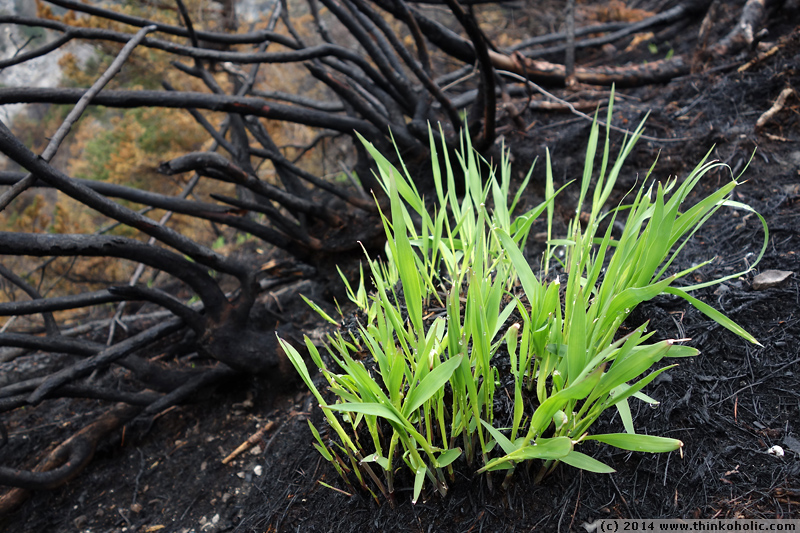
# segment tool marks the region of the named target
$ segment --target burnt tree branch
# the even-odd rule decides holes
[[[39,257],[62,256],[116,257],[144,263],[154,268],[165,271],[189,285],[198,295],[204,303],[207,310],[218,313],[229,304],[223,292],[202,266],[188,261],[183,257],[171,251],[128,238],[116,236],[69,234],[31,234],[12,232],[0,232],[0,248],[5,255],[27,255]]]
[[[104,215],[137,229],[186,254],[196,261],[222,272],[231,274],[241,279],[247,279],[247,272],[240,266],[221,255],[162,225],[129,209],[109,200],[91,189],[75,181],[65,174],[48,164],[29,150],[0,121],[0,150],[17,163],[25,168],[38,178],[49,183],[69,196]]]

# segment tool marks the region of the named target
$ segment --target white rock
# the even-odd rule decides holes
[[[779,285],[791,276],[794,273],[790,271],[774,270],[768,270],[759,274],[753,279],[752,286],[753,290],[763,290],[774,287]]]
[[[770,448],[767,451],[768,454],[774,455],[777,457],[783,457],[785,452],[783,448],[779,445],[775,445]]]

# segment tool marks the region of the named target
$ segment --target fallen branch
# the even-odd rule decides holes
[[[51,489],[63,485],[82,471],[91,460],[98,442],[103,438],[137,415],[141,411],[141,407],[120,404],[105,413],[96,421],[87,426],[65,441],[41,460],[31,471],[0,466],[0,485],[17,487],[0,496],[0,514],[8,513],[23,503],[30,495],[29,490]]]

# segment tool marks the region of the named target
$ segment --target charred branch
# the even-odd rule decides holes
[[[2,276],[21,289],[35,302],[41,302],[43,298],[39,291],[22,278],[11,271],[0,263],[0,276]],[[49,335],[59,335],[59,328],[51,312],[47,311],[40,311],[43,315],[46,330]]]
[[[739,21],[729,33],[711,49],[711,53],[717,56],[724,56],[731,53],[735,53],[744,48],[752,46],[757,38],[757,34],[762,24],[766,14],[767,4],[774,3],[767,0],[747,0],[741,14]]]
[[[5,346],[16,347],[39,350],[56,353],[67,353],[79,355],[93,355],[105,348],[105,345],[82,339],[77,339],[61,336],[48,335],[44,336],[33,335],[21,333],[4,332],[0,334],[0,346]]]
[[[194,377],[193,377],[169,393],[164,395],[146,407],[143,414],[148,415],[156,414],[166,409],[183,401],[200,390],[212,384],[234,376],[238,373],[222,363],[218,363],[214,368],[206,370]]]
[[[112,402],[120,402],[135,406],[147,407],[160,399],[164,395],[154,392],[145,391],[139,392],[130,392],[110,388],[79,384],[75,385],[65,385],[49,395],[46,399],[63,398],[73,398],[94,399]],[[27,395],[21,394],[13,397],[0,398],[0,412],[5,412],[28,405]]]
[[[142,408],[125,405],[119,405],[109,411],[65,441],[38,463],[34,469],[29,471],[0,466],[0,484],[30,490],[55,488],[67,482],[80,472],[91,460],[98,442],[103,438],[137,415]],[[6,495],[0,501],[0,511],[8,511],[20,503],[20,495],[24,501],[26,494],[12,493]]]
[[[606,35],[584,39],[575,42],[575,49],[593,48],[617,41],[631,35],[636,34],[657,26],[664,26],[706,11],[711,3],[711,0],[696,0],[680,3],[669,9],[635,23],[612,23],[596,25],[575,29],[575,37],[595,33],[606,33]],[[510,52],[518,51],[536,45],[561,40],[566,40],[567,36],[566,31],[533,38],[522,42],[510,48]],[[568,46],[565,44],[523,53],[525,57],[533,58],[556,53],[563,53]]]
[[[95,235],[45,234],[30,234],[6,232],[0,232],[0,247],[5,255],[28,255],[40,257],[62,256],[116,257],[144,263],[152,267],[169,273],[192,287],[204,303],[207,310],[218,313],[229,304],[224,294],[202,266],[188,261],[181,256],[165,249],[123,237]]]
[[[407,10],[414,18],[423,35],[433,44],[446,54],[468,65],[474,64],[476,60],[475,52],[470,42],[443,25],[421,14],[418,10],[406,6],[400,7],[401,2],[394,0],[374,0],[374,3],[397,18],[402,20]]]
[[[311,245],[314,249],[322,249],[322,246],[318,239],[312,239],[302,227],[292,222],[282,215],[279,211],[268,204],[248,201],[216,194],[211,194],[213,198],[241,209],[261,213],[269,217],[271,221],[283,231],[294,239],[300,242]]]
[[[104,196],[121,199],[140,204],[201,218],[206,214],[225,214],[229,212],[229,208],[217,204],[187,200],[181,197],[168,196],[132,187],[94,180],[72,178],[75,182],[85,186]],[[25,174],[14,172],[0,172],[0,185],[13,185],[23,178]],[[32,186],[36,187],[53,188],[51,184],[39,181]]]
[[[408,11],[404,10],[404,20],[411,30],[416,42],[420,57],[420,62],[416,61],[402,44],[383,18],[362,0],[352,0],[354,4],[379,28],[394,50],[415,75],[425,88],[442,106],[454,129],[458,129],[461,120],[456,109],[441,89],[430,76],[430,62],[424,42],[419,35],[419,30],[415,23],[413,18],[409,16]],[[399,4],[405,5],[401,1]]]
[[[81,183],[92,189],[106,196],[118,198],[174,212],[227,225],[240,230],[249,232],[267,242],[292,253],[302,252],[293,246],[297,244],[290,238],[273,229],[242,217],[231,214],[232,210],[228,207],[210,203],[190,201],[179,197],[168,196],[110,183],[89,180],[75,179],[76,182]],[[25,174],[9,172],[0,172],[0,185],[14,184]],[[51,187],[47,184],[39,182],[33,186],[40,187]]]
[[[370,76],[374,82],[384,85],[383,79],[387,81],[394,98],[407,110],[413,109],[413,104],[410,97],[413,92],[408,82],[400,72],[394,69],[387,57],[366,30],[360,25],[356,19],[341,6],[337,0],[320,0],[339,20],[357,40],[377,66],[381,75],[377,76]],[[369,72],[362,67],[365,73],[369,76]],[[339,59],[348,59],[343,57]],[[386,90],[385,86],[381,88]]]
[[[46,298],[40,298],[28,301],[4,302],[0,303],[0,316],[29,315],[29,314],[50,313],[57,311],[68,310],[105,304],[106,303],[119,302],[122,298],[112,294],[106,290],[92,292],[75,295]]]
[[[488,44],[472,13],[466,13],[457,0],[446,0],[446,3],[459,22],[464,28],[472,43],[480,69],[481,79],[481,90],[484,100],[481,104],[482,115],[482,128],[480,136],[475,144],[477,150],[483,151],[490,147],[494,142],[496,131],[495,121],[496,117],[495,77],[494,68],[490,57]]]
[[[353,130],[366,135],[380,137],[384,134],[371,126],[367,121],[344,115],[337,115],[269,102],[259,98],[211,94],[195,92],[139,91],[120,91],[103,91],[93,100],[93,104],[116,108],[163,107],[184,109],[196,108],[228,113],[257,116],[274,120],[292,122],[309,126],[331,129],[352,135]],[[0,105],[16,103],[44,103],[63,104],[76,103],[85,91],[84,89],[56,89],[25,87],[0,89]]]
[[[187,9],[185,5],[182,0],[176,0],[176,2],[179,12],[189,34],[189,38],[191,43],[193,47],[198,48],[199,44],[197,36]]]
[[[94,444],[88,439],[75,436],[56,448],[35,471],[28,471],[0,466],[0,485],[12,486],[30,490],[51,489],[65,483],[86,466],[91,459],[94,449]]]
[[[344,106],[339,103],[328,101],[320,101],[294,94],[276,91],[252,90],[250,93],[252,96],[288,102],[294,104],[310,108],[315,110],[335,113],[344,111]]]
[[[666,83],[675,78],[689,73],[689,66],[680,55],[672,58],[650,62],[644,65],[634,64],[621,67],[604,67],[588,68],[576,67],[574,72],[575,80],[580,83],[605,86],[632,87],[653,84]],[[566,79],[566,70],[564,65],[544,61],[529,59],[517,53],[511,56],[507,56],[490,51],[490,55],[494,66],[498,70],[507,70],[524,77],[535,83],[546,86],[564,86]]]
[[[243,268],[217,253],[170,229],[156,223],[152,220],[109,200],[91,189],[77,182],[48,164],[31,152],[0,121],[0,150],[13,160],[44,181],[49,183],[71,197],[107,216],[137,229],[186,254],[196,261],[222,272],[231,274],[241,279],[247,275]]]
[[[161,164],[157,170],[163,174],[170,175],[189,171],[193,171],[232,183],[243,186],[280,204],[291,210],[320,218],[332,224],[340,224],[341,220],[332,212],[324,207],[304,199],[296,197],[249,174],[219,154],[211,152],[194,152]]]
[[[263,52],[249,53],[217,50],[183,45],[160,39],[147,38],[142,41],[142,46],[198,60],[218,62],[230,62],[243,64],[262,63],[282,63],[299,62],[314,58],[333,56],[352,61],[368,69],[372,69],[359,55],[344,47],[330,44],[284,52],[267,53]],[[5,23],[44,28],[65,33],[61,38],[26,55],[26,60],[46,54],[56,49],[55,44],[62,46],[73,39],[104,41],[125,44],[133,38],[132,34],[103,29],[74,27],[57,21],[46,19],[5,15],[0,17],[0,23]],[[0,62],[2,68],[19,64],[21,55]],[[291,48],[298,48],[295,44],[282,35],[273,40]]]
[[[273,162],[274,166],[284,168],[293,174],[306,181],[315,187],[326,191],[338,197],[356,207],[363,210],[371,212],[375,212],[376,209],[373,202],[365,201],[361,198],[355,197],[344,192],[334,185],[298,167],[278,153],[272,150],[257,148],[250,148],[250,154],[265,158]]]
[[[72,382],[87,375],[96,369],[106,367],[112,363],[182,328],[184,323],[179,319],[173,319],[155,326],[103,350],[98,353],[71,366],[50,375],[28,398],[29,403],[35,404],[43,400],[48,394],[64,385]]]
[[[185,305],[178,299],[160,290],[137,285],[129,286],[119,286],[109,287],[108,291],[112,294],[128,300],[142,300],[154,303],[170,311],[176,316],[180,318],[190,327],[197,332],[203,332],[204,321],[201,315]]]
[[[185,37],[190,37],[190,31],[186,28],[160,23],[155,23],[149,19],[124,14],[111,10],[93,6],[76,0],[44,0],[50,4],[106,19],[138,27],[142,27],[155,24],[158,32]],[[257,44],[267,41],[279,43],[289,47],[297,45],[284,35],[270,31],[263,30],[254,32],[240,34],[200,31],[194,32],[200,40],[213,43],[233,45],[238,44]]]

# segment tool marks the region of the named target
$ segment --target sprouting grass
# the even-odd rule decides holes
[[[330,336],[327,350],[334,366],[326,365],[316,347],[306,338],[310,359],[323,375],[331,395],[324,395],[315,385],[300,353],[282,340],[282,346],[323,410],[330,427],[326,439],[311,425],[318,450],[349,484],[354,480],[377,497],[375,489],[389,499],[395,491],[394,474],[405,465],[414,478],[413,501],[417,501],[425,484],[444,496],[455,461],[461,457],[479,473],[506,470],[505,486],[518,463],[540,459],[539,480],[560,462],[592,472],[609,473],[614,469],[579,451],[582,442],[594,440],[626,450],[658,453],[682,448],[680,440],[635,433],[629,400],[658,404],[641,390],[669,366],[649,371],[659,360],[695,356],[698,349],[681,344],[689,338],[651,342],[646,323],[620,338],[619,328],[637,305],[667,292],[685,299],[715,321],[753,343],[758,341],[727,317],[691,296],[690,291],[745,274],[740,273],[699,285],[678,287],[677,282],[707,262],[673,274],[670,268],[686,242],[713,213],[724,206],[752,210],[727,198],[738,183],[735,179],[689,208],[683,202],[705,174],[724,165],[703,159],[679,185],[675,178],[662,184],[646,180],[627,203],[604,211],[624,162],[641,133],[643,124],[626,140],[613,164],[609,152],[608,128],[592,195],[589,190],[601,132],[596,121],[591,130],[578,202],[566,236],[552,238],[553,205],[556,197],[548,153],[546,163],[546,201],[533,209],[517,215],[517,205],[534,169],[512,196],[510,164],[506,153],[497,169],[484,162],[465,137],[455,162],[430,139],[436,197],[431,211],[404,167],[397,169],[367,141],[361,140],[378,165],[379,179],[390,202],[390,211],[382,215],[387,238],[385,261],[366,259],[375,290],[369,295],[365,288],[364,271],[355,290],[346,281],[348,296],[367,317],[355,332],[340,330]],[[494,425],[494,394],[499,380],[497,358],[507,358],[513,378],[513,414],[510,428]],[[546,216],[548,241],[538,277],[522,253],[533,221]],[[604,411],[614,408],[619,413],[624,432],[592,434],[592,425]],[[548,281],[557,248],[564,251],[559,277]],[[457,198],[455,164],[464,180],[464,195]],[[617,218],[625,218],[621,236],[611,235]]]

